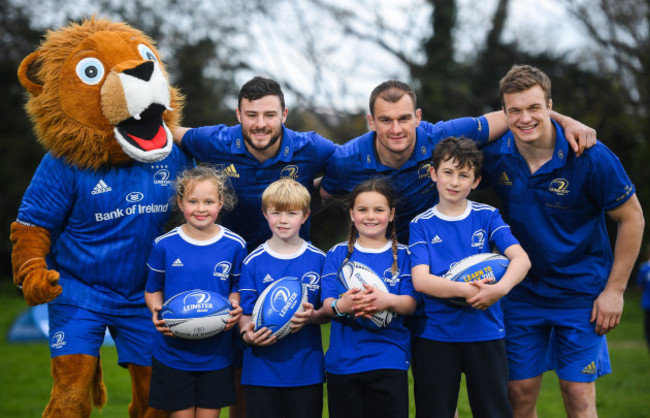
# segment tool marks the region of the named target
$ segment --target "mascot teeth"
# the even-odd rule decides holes
[[[146,61],[134,67],[124,70],[118,74],[127,109],[131,117],[122,121],[115,126],[114,131],[117,141],[125,153],[136,160],[150,162],[159,160],[168,155],[172,147],[171,133],[162,119],[162,114],[166,109],[170,109],[170,95],[167,80],[156,61]]]

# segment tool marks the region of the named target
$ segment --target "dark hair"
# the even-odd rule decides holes
[[[469,167],[474,170],[475,178],[479,178],[481,174],[483,157],[481,152],[474,141],[467,138],[447,137],[435,146],[432,158],[432,165],[434,170],[437,170],[442,162],[449,160],[455,160],[457,168]]]
[[[283,111],[285,108],[285,101],[283,92],[279,83],[274,80],[258,76],[256,76],[244,84],[239,91],[238,102],[238,108],[240,108],[242,99],[246,99],[250,101],[257,100],[263,97],[271,95],[276,96],[279,98],[282,109]]]
[[[387,80],[376,87],[371,93],[369,101],[369,106],[370,114],[374,117],[374,109],[377,98],[380,98],[390,103],[395,103],[401,99],[405,94],[409,96],[413,103],[414,110],[417,109],[417,98],[414,90],[406,83],[396,80]]]
[[[348,210],[353,209],[356,199],[361,193],[368,192],[375,192],[379,193],[385,197],[391,210],[397,207],[397,197],[391,184],[385,178],[371,178],[359,184],[353,189],[348,198]],[[390,237],[387,236],[392,242],[393,263],[392,268],[392,275],[397,271],[397,256],[398,242],[396,234],[396,213],[392,220],[388,226],[390,233]],[[351,222],[348,237],[348,253],[342,265],[346,263],[353,253],[354,247],[358,234],[358,232],[353,222]]]
[[[551,82],[548,76],[540,69],[529,65],[514,65],[503,78],[499,81],[499,89],[502,106],[505,106],[503,99],[504,94],[508,94],[520,92],[539,85],[544,92],[546,103],[551,99]]]

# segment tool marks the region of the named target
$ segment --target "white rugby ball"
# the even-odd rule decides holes
[[[228,299],[216,292],[197,289],[180,293],[168,299],[163,305],[158,317],[163,320],[175,337],[194,340],[207,338],[218,334],[224,330],[230,317],[229,312],[233,309]]]
[[[304,311],[303,302],[306,302],[308,297],[308,290],[298,277],[284,277],[270,284],[259,296],[254,306],[252,314],[252,320],[254,324],[254,332],[265,327],[272,331],[271,336],[275,336],[276,340],[280,340],[290,334],[291,330],[291,320],[295,313]]]
[[[354,261],[349,261],[342,266],[338,279],[342,283],[346,290],[353,288],[364,290],[363,284],[367,284],[377,289],[387,292],[389,291],[383,280],[370,268],[362,263]],[[387,327],[393,319],[393,313],[388,310],[383,310],[372,315],[371,318],[354,318],[361,324],[372,329],[378,329]]]
[[[449,271],[442,276],[447,280],[467,283],[488,278],[492,280],[491,285],[497,282],[503,277],[509,265],[510,260],[502,255],[494,253],[482,253],[467,257],[451,265]],[[467,302],[461,298],[451,298],[447,300],[457,304],[468,306]]]

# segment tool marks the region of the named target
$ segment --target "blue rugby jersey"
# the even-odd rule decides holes
[[[59,272],[63,293],[53,302],[80,306],[91,311],[122,315],[139,314],[144,306],[144,290],[147,274],[145,263],[150,251],[152,240],[162,233],[171,211],[171,200],[174,194],[173,180],[180,171],[192,163],[175,145],[169,156],[158,162],[142,163],[138,162],[93,170],[76,168],[49,153],[44,156],[24,196],[18,213],[17,222],[39,226],[49,230],[52,236],[51,252],[47,259],[48,267]]]
[[[532,175],[525,160],[518,152],[513,135],[509,132],[497,141],[484,148],[484,179],[495,188],[502,201],[504,217],[531,260],[532,267],[524,281],[509,293],[509,297],[527,300],[532,303],[553,307],[590,307],[594,299],[604,288],[611,269],[613,258],[605,223],[605,211],[615,209],[625,202],[635,193],[635,189],[617,157],[600,141],[578,158],[568,144],[561,127],[553,121],[556,132],[556,144],[552,158]]]
[[[213,164],[230,178],[232,185],[238,196],[238,202],[234,210],[223,214],[222,224],[239,234],[247,241],[249,251],[253,250],[272,235],[261,209],[261,196],[266,187],[276,180],[283,178],[291,178],[302,184],[311,192],[314,179],[323,169],[336,148],[334,143],[313,132],[296,132],[283,126],[282,140],[278,154],[274,157],[261,163],[246,149],[240,124],[230,127],[223,125],[217,125],[191,129],[183,136],[182,148],[197,159]],[[301,228],[300,235],[304,240],[310,241],[309,233],[310,225],[309,219]]]
[[[646,261],[640,265],[637,277],[637,284],[642,287],[643,291],[642,299],[641,304],[643,310],[650,310],[650,261]]]
[[[182,227],[178,227],[166,234],[159,237],[154,241],[147,265],[149,269],[146,291],[151,293],[161,291],[165,300],[184,291],[198,289],[216,292],[227,298],[230,292],[236,290],[241,268],[241,264],[246,255],[245,241],[238,235],[221,226],[219,233],[213,238],[203,241],[192,239],[183,232]],[[165,336],[157,331],[152,351],[153,356],[162,363],[170,367],[182,370],[197,371],[219,370],[231,365],[233,355],[232,330],[205,339],[197,340],[186,340],[179,338]]]
[[[325,382],[320,324],[306,324],[299,332],[290,334],[272,345],[265,347],[248,346],[244,348],[242,378],[242,384],[249,385],[273,387],[289,387],[304,386]],[[314,305],[314,309],[320,309],[321,273],[325,255],[322,251],[304,241],[302,248],[294,254],[280,254],[271,250],[265,242],[251,253],[244,261],[240,283],[241,302],[244,314],[251,315],[256,301],[265,288],[281,278],[291,276],[300,278],[308,286],[308,301]]]
[[[440,213],[435,206],[412,219],[410,226],[410,243],[411,265],[415,266],[423,264],[428,265],[430,273],[440,276],[444,275],[453,264],[468,256],[491,252],[495,249],[502,253],[509,247],[518,243],[496,209],[491,206],[467,200],[467,209],[462,215],[451,217]],[[425,316],[425,323],[418,331],[417,337],[446,342],[470,342],[485,341],[505,338],[505,333],[502,312],[499,301],[483,311],[467,306],[459,306],[444,299],[428,295],[423,295]]]
[[[374,176],[388,177],[399,197],[396,224],[399,242],[408,242],[409,222],[418,214],[434,205],[438,199],[438,193],[429,175],[432,154],[436,144],[450,136],[459,137],[463,136],[474,140],[480,145],[487,143],[489,135],[487,119],[482,116],[477,118],[462,118],[434,124],[422,121],[416,129],[416,145],[413,153],[407,162],[398,169],[381,164],[376,154],[374,143],[375,139],[375,132],[369,132],[352,140],[337,148],[326,169],[322,184],[324,190],[333,195],[349,193],[358,184]]]
[[[345,375],[383,369],[407,370],[410,365],[410,333],[404,324],[404,317],[395,313],[388,327],[378,330],[366,328],[353,319],[346,318],[334,319],[331,323],[330,344],[325,356],[325,368],[328,373]],[[374,270],[377,275],[383,279],[385,284],[391,293],[399,295],[407,295],[415,298],[415,292],[411,280],[409,259],[406,246],[398,244],[398,270],[394,276],[392,272],[392,244],[390,240],[383,249],[369,249],[356,245],[350,260],[362,263]],[[323,269],[321,301],[329,297],[337,298],[346,291],[337,276],[342,263],[347,253],[347,243],[339,243],[327,252]]]

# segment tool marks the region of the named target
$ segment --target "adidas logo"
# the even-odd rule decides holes
[[[182,267],[183,265],[182,261],[178,258],[172,263],[172,267]]]
[[[266,283],[273,282],[273,278],[271,276],[267,274],[264,278],[263,281],[263,283]]]
[[[587,365],[582,371],[581,373],[584,374],[594,374],[596,373],[596,369],[595,362],[593,361]]]
[[[435,244],[443,242],[442,241],[442,239],[437,235],[432,239],[431,244]]]
[[[223,173],[229,177],[238,178],[240,177],[235,168],[234,164],[230,164],[230,165],[225,168],[224,167]]]
[[[499,180],[499,184],[507,186],[512,186],[512,182],[511,181],[507,175],[505,171],[500,175]]]
[[[111,191],[112,189],[111,187],[106,184],[103,180],[104,179],[100,179],[96,186],[94,188],[91,193],[95,195]]]

